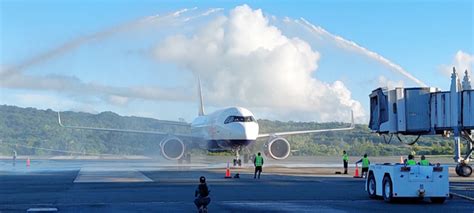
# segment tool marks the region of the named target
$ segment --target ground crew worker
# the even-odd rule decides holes
[[[427,160],[426,159],[424,155],[422,155],[421,158],[420,163],[419,161],[419,165],[424,166],[429,166],[432,164]]]
[[[408,160],[406,161],[406,165],[409,166],[417,165],[416,164],[416,160],[415,162],[414,157],[411,153],[409,156],[408,154]]]
[[[347,154],[345,150],[343,152],[343,160],[344,174],[349,174],[347,173],[348,167],[348,161],[349,159]]]
[[[260,175],[262,171],[262,167],[264,162],[263,157],[262,158],[260,151],[255,157],[254,162],[255,168],[254,179],[256,179],[257,177],[257,173],[258,171],[258,179],[260,179]]]
[[[370,163],[369,158],[368,160],[367,154],[364,154],[364,157],[362,158],[358,161],[355,163],[357,164],[362,162],[362,168],[361,177],[367,177],[367,175]]]
[[[208,206],[210,202],[210,198],[209,195],[210,191],[206,183],[206,180],[204,176],[201,176],[199,180],[200,182],[195,192],[195,196],[196,198],[194,201],[195,204],[198,209],[198,213],[199,212],[207,213],[207,204]]]

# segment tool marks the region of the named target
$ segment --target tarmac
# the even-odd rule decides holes
[[[375,211],[394,212],[474,212],[474,203],[472,199],[474,188],[474,178],[461,178],[451,174],[451,192],[462,196],[454,195],[443,204],[433,204],[426,200],[404,200],[393,203],[386,203],[381,199],[370,200],[364,189],[364,179],[354,178],[350,175],[339,175],[334,173],[341,170],[337,165],[326,161],[323,166],[293,159],[284,164],[269,161],[260,179],[253,179],[252,165],[245,165],[241,168],[231,168],[231,174],[240,173],[240,179],[224,179],[226,163],[210,162],[199,160],[190,164],[174,164],[169,162],[143,158],[85,159],[68,159],[62,158],[32,159],[30,167],[26,167],[25,158],[20,158],[13,167],[11,159],[0,160],[0,212],[56,212],[195,212],[194,199],[194,192],[200,176],[206,176],[211,192],[211,202],[208,212],[371,212]],[[353,167],[349,171],[353,175]]]

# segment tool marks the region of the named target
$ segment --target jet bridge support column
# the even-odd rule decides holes
[[[460,163],[461,163],[462,159],[461,154],[461,149],[460,144],[461,146],[461,140],[460,136],[455,134],[454,139],[454,158],[453,158],[455,162]]]
[[[458,128],[455,128],[454,132],[455,136],[454,135],[455,144],[454,149],[455,155],[454,159],[458,164],[455,169],[456,172],[459,176],[468,177],[472,174],[472,167],[468,164],[470,160],[472,154],[474,150],[473,149],[473,142],[472,135],[470,131],[466,131],[460,132]],[[466,153],[465,157],[461,156],[461,139],[465,139],[467,143],[466,149]]]

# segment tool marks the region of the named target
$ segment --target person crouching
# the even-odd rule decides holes
[[[210,201],[209,193],[210,193],[209,187],[207,186],[206,182],[206,178],[203,176],[201,176],[199,180],[200,182],[195,192],[195,196],[196,198],[194,201],[195,204],[198,209],[198,212],[207,213],[207,206],[209,205]]]

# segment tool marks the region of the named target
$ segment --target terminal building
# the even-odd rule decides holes
[[[461,82],[455,69],[453,68],[450,91],[442,91],[436,87],[397,88],[393,89],[381,88],[375,89],[370,95],[370,117],[369,128],[374,132],[383,135],[384,139],[388,135],[391,140],[394,135],[401,141],[399,135],[411,135],[418,136],[416,140],[407,143],[411,145],[415,143],[421,135],[442,135],[448,137],[452,135],[455,141],[454,154],[454,160],[459,164],[456,168],[456,173],[461,176],[470,176],[472,173],[472,169],[468,164],[471,158],[473,150],[473,136],[471,131],[474,130],[474,91],[471,86],[471,82],[467,69],[461,84]],[[461,156],[461,138],[467,143],[467,152]]]

